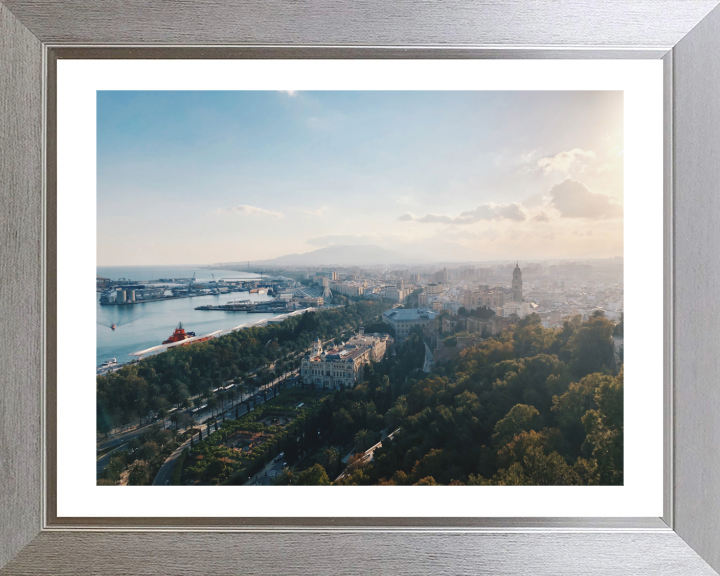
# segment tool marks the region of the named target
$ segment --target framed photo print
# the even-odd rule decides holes
[[[717,148],[720,16],[714,2],[623,3],[618,7],[565,3],[418,6],[321,7],[257,6],[242,2],[202,6],[129,5],[100,12],[91,2],[34,4],[16,0],[0,3],[3,161],[3,316],[9,329],[3,364],[3,458],[7,489],[2,505],[2,573],[188,572],[317,573],[451,573],[536,574],[714,574],[720,568],[717,437],[712,247]],[[544,33],[534,23],[564,22]]]

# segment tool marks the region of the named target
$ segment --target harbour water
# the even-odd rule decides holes
[[[186,330],[195,332],[197,336],[273,317],[278,314],[214,311],[197,311],[196,307],[207,304],[218,305],[234,300],[269,301],[272,297],[244,292],[234,292],[229,294],[199,296],[158,302],[142,303],[130,306],[101,306],[99,302],[100,294],[96,294],[97,334],[97,365],[110,358],[116,358],[119,364],[135,359],[131,353],[159,345],[171,335],[181,321]],[[260,275],[244,272],[221,270],[207,270],[190,267],[155,266],[151,267],[98,267],[97,275],[112,279],[125,278],[129,280],[146,281],[162,278],[191,278],[194,271],[198,282],[212,280],[212,273],[218,281],[222,278],[260,279]],[[105,327],[114,324],[118,325],[115,330]]]

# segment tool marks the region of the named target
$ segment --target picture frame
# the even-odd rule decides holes
[[[0,354],[2,407],[0,457],[4,486],[0,500],[0,560],[3,574],[180,573],[351,573],[620,574],[713,574],[720,569],[720,461],[714,441],[720,436],[720,389],[714,385],[720,343],[713,330],[717,316],[711,297],[718,275],[712,264],[719,233],[713,221],[720,125],[720,12],[718,0],[623,1],[599,5],[586,1],[525,3],[513,0],[424,5],[409,1],[298,5],[240,0],[212,3],[123,2],[0,0],[0,192],[3,201],[0,219],[0,261],[3,283],[0,300],[7,340]],[[80,519],[71,523],[54,515],[53,393],[55,321],[54,294],[55,263],[54,142],[54,64],[62,58],[662,58],[665,69],[665,473],[665,497],[663,518],[354,519],[350,518],[282,519]]]

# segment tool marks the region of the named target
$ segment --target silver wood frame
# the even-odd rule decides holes
[[[709,575],[720,569],[720,387],[716,383],[720,339],[714,332],[720,313],[712,298],[720,274],[713,260],[720,233],[712,218],[720,206],[720,0],[639,0],[593,1],[454,0],[444,3],[381,0],[293,3],[276,0],[207,0],[203,2],[147,0],[0,0],[0,312],[4,329],[0,360],[0,562],[3,574],[342,573],[416,573],[664,575]],[[663,518],[635,519],[425,519],[69,519],[56,517],[54,499],[54,354],[55,328],[54,65],[58,58],[274,58],[663,58],[665,67],[665,497]]]

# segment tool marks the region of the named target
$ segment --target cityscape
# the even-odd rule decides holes
[[[127,240],[120,246],[106,225],[98,227],[97,318],[97,484],[105,486],[451,485],[621,485],[623,481],[623,416],[622,97],[616,93],[476,94],[239,93],[232,95],[128,93],[98,94],[98,220],[103,225],[125,217]],[[246,172],[237,172],[237,161],[207,156],[218,192],[192,195],[171,171],[200,170],[190,147],[168,139],[168,152],[150,166],[142,155],[182,129],[202,140],[211,134],[233,148]],[[192,242],[177,243],[166,231],[174,226],[165,215],[146,225],[147,218],[166,212],[176,217],[185,205],[192,207]],[[118,190],[132,190],[150,181],[161,187],[142,214],[118,199]],[[552,138],[528,115],[551,110],[567,112]],[[291,176],[295,186],[329,186],[327,193],[285,194]],[[339,156],[337,169],[312,170],[350,145],[355,156]],[[242,122],[236,119],[250,103],[268,117]],[[417,117],[441,112],[443,121],[418,130]],[[344,191],[336,190],[338,173],[349,175]],[[503,121],[518,134],[498,136]],[[529,121],[523,129],[513,125],[517,114]],[[198,106],[202,130],[190,120]],[[448,141],[446,150],[434,140],[441,132]],[[150,126],[137,120],[156,110]],[[263,140],[268,133],[291,147]],[[434,160],[422,157],[431,140]],[[476,192],[482,181],[496,192]],[[236,179],[229,189],[222,180],[232,174]],[[436,194],[438,183],[454,192]],[[177,200],[168,204],[168,184]],[[589,114],[597,121],[577,124]]]

